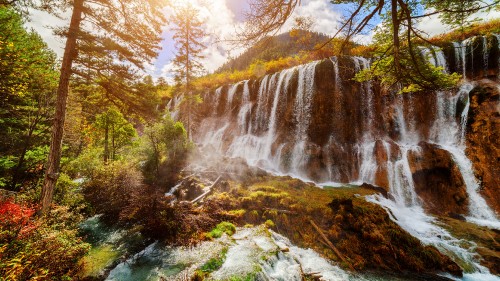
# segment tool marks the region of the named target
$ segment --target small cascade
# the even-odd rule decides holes
[[[216,116],[217,114],[217,110],[219,106],[221,98],[222,98],[222,89],[223,87],[221,86],[215,90],[215,97],[214,108],[213,115]]]
[[[500,35],[498,34],[494,34],[495,37],[497,41],[498,51],[500,53]],[[500,79],[500,55],[498,57],[498,79]]]
[[[240,83],[234,84],[231,86],[228,92],[227,103],[226,107],[227,107],[229,111],[231,108],[232,103],[234,98],[234,96],[241,82]]]
[[[485,73],[489,72],[488,71],[488,63],[489,57],[487,37],[485,36],[483,36],[482,38],[482,42],[483,60],[483,64]]]
[[[249,120],[249,116],[252,106],[251,102],[250,101],[250,97],[249,80],[248,80],[244,82],[242,98],[242,104],[239,111],[238,116],[238,126],[240,129],[240,134],[242,134],[247,132],[252,129],[250,128],[248,120]]]
[[[434,66],[443,68],[443,72],[448,73],[449,71],[447,62],[443,52],[440,48],[435,46],[430,46],[432,47],[419,47],[421,54],[424,59],[426,59]]]
[[[269,81],[272,80],[269,75],[266,75],[260,83],[258,94],[258,100],[256,110],[256,116],[252,128],[257,131],[262,129],[267,123],[268,116],[267,115],[267,108],[269,93],[268,89]]]

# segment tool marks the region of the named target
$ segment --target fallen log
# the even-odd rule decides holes
[[[207,196],[212,193],[214,189],[220,182],[222,178],[222,176],[219,176],[216,180],[208,189],[208,191],[207,191],[191,201],[193,204],[198,202],[202,200]]]
[[[320,228],[311,220],[309,220],[311,224],[314,228],[320,235],[323,239],[325,243],[329,246],[340,259],[349,266],[350,269],[354,272],[356,271],[352,265],[346,260],[340,252],[326,236]]]

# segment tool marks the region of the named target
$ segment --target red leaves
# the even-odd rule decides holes
[[[20,237],[25,237],[31,233],[38,227],[34,224],[31,218],[35,213],[35,209],[15,203],[10,199],[0,201],[0,230],[6,231],[5,230],[9,231],[11,235]]]

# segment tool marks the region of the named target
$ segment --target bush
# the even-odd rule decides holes
[[[85,181],[82,186],[85,199],[90,203],[95,213],[99,214],[103,214],[103,219],[108,222],[116,222],[119,218],[122,211],[128,205],[133,192],[140,189],[142,185],[142,176],[137,167],[129,163],[120,161],[116,161],[101,167],[92,172],[92,177]]]
[[[51,212],[44,217],[39,219],[33,217],[35,209],[15,203],[11,200],[2,200],[0,204],[0,272],[1,280],[69,280],[80,271],[79,261],[88,251],[89,245],[83,242],[77,235],[76,224],[80,221],[78,216],[70,212],[68,208],[60,207],[53,208]]]

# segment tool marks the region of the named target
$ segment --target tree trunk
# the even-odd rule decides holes
[[[50,208],[52,201],[54,188],[58,178],[61,155],[64,126],[67,101],[69,89],[69,82],[72,71],[72,65],[73,61],[77,55],[77,39],[82,19],[83,8],[84,0],[74,0],[71,20],[68,32],[64,55],[61,67],[59,83],[57,91],[56,109],[53,123],[50,149],[41,197],[41,214],[46,213]]]
[[[400,64],[399,55],[400,49],[399,30],[400,22],[398,14],[398,7],[397,0],[391,0],[391,13],[393,28],[393,43],[394,45],[393,50],[395,67],[396,73],[399,73],[400,68]]]
[[[109,155],[109,123],[108,116],[106,116],[105,125],[105,131],[104,148],[104,163],[106,164],[108,163]]]
[[[116,148],[115,141],[115,131],[114,124],[112,124],[112,134],[111,132],[112,143],[111,160],[114,161],[115,159],[115,152]]]

